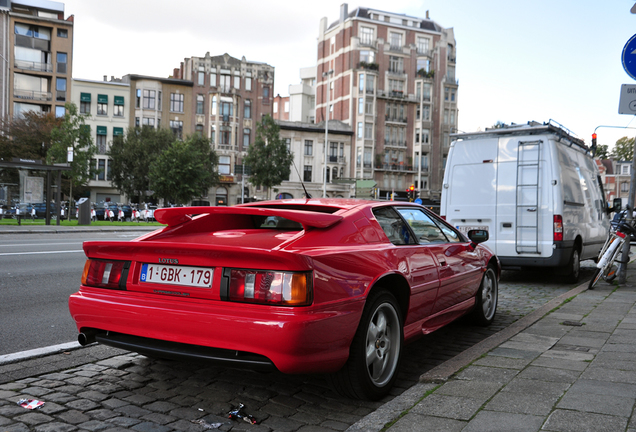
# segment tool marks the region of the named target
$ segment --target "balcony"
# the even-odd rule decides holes
[[[28,36],[16,34],[15,37],[15,44],[16,46],[29,48],[43,51],[50,52],[50,41],[45,39],[36,38]]]
[[[423,56],[431,58],[433,57],[433,50],[431,49],[425,49],[422,47],[418,47],[417,50],[417,55],[419,56]]]
[[[14,97],[21,99],[37,100],[44,101],[52,101],[52,93],[48,92],[36,91],[28,90],[14,89]]]
[[[389,51],[398,52],[402,52],[403,50],[403,45],[398,43],[390,43],[389,47]]]
[[[337,163],[342,164],[346,163],[346,159],[345,156],[339,156],[329,155],[328,158],[328,162],[331,163]]]
[[[385,121],[389,122],[398,123],[406,123],[408,122],[408,118],[406,117],[395,116],[389,115],[385,115]]]
[[[377,63],[361,61],[360,62],[358,65],[359,68],[362,69],[373,71],[377,71],[379,70],[379,66]]]
[[[379,170],[391,171],[398,172],[402,172],[413,171],[413,167],[411,166],[396,162],[397,163],[388,163],[376,164],[376,169]]]
[[[16,59],[14,64],[16,69],[29,70],[33,71],[46,72],[52,72],[53,70],[52,64],[19,60]]]
[[[414,102],[419,103],[419,100],[415,98],[415,95],[410,95],[406,94],[402,91],[396,90],[387,91],[383,90],[377,90],[377,96],[381,98],[396,99],[403,101]]]
[[[407,147],[407,142],[402,140],[385,140],[384,142],[384,146],[387,147],[392,147],[401,148],[403,149]]]
[[[372,37],[372,36],[367,35],[363,35],[359,37],[359,45],[362,46],[366,47],[377,48],[377,40]]]
[[[416,74],[418,78],[430,79],[431,80],[433,79],[435,75],[435,70],[427,71],[423,69],[419,69]]]
[[[395,67],[389,67],[387,71],[390,75],[398,76],[402,76],[406,75],[406,71],[404,69]]]

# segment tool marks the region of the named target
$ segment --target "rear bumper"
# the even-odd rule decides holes
[[[561,267],[568,264],[573,252],[574,242],[563,242],[555,243],[555,246],[550,257],[542,257],[538,255],[531,255],[529,254],[521,256],[498,256],[502,268],[537,267]]]
[[[332,372],[341,368],[348,358],[350,345],[356,330],[364,305],[362,300],[348,301],[322,309],[308,308],[275,307],[215,301],[196,301],[126,292],[94,289],[83,287],[69,298],[69,309],[79,331],[95,335],[98,342],[153,356],[203,360],[236,366],[244,366],[256,369],[270,369],[274,367],[284,373],[313,373]]]

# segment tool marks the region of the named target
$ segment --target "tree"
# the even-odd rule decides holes
[[[129,128],[125,137],[115,137],[107,154],[111,159],[111,172],[112,182],[118,190],[140,204],[150,189],[149,173],[150,167],[158,156],[174,141],[174,134],[169,129],[157,129],[145,126],[141,128]]]
[[[96,173],[92,161],[97,149],[92,138],[90,128],[84,124],[86,116],[78,113],[77,105],[70,103],[65,104],[66,112],[60,125],[51,131],[51,148],[47,151],[47,164],[66,163],[68,158],[68,149],[72,147],[73,155],[73,159],[71,163],[71,170],[63,173],[63,176],[69,180],[68,185],[62,188],[67,189],[70,201],[73,201],[73,185],[80,187],[86,186]],[[69,208],[69,220],[71,212]]]
[[[218,158],[215,152],[211,149],[209,140],[198,134],[189,137],[184,141],[176,140],[164,151],[160,154],[150,166],[149,177],[151,186],[157,197],[174,204],[186,204],[196,197],[204,196],[209,188],[218,183],[218,173],[216,167],[218,163]]]
[[[57,118],[51,113],[39,113],[32,111],[26,111],[19,117],[10,118],[3,121],[0,125],[0,160],[10,161],[14,157],[26,159],[45,160],[48,152],[51,146],[51,131],[61,125],[63,118]]]
[[[597,147],[595,155],[598,158],[602,160],[609,159],[609,150],[608,145],[600,144]]]
[[[617,140],[615,145],[610,154],[614,159],[622,161],[633,161],[634,143],[634,138],[623,137]]]
[[[282,139],[279,134],[280,129],[272,117],[265,115],[261,122],[257,124],[255,140],[253,144],[249,147],[244,163],[250,167],[251,171],[250,182],[256,186],[264,186],[269,189],[274,186],[280,185],[282,181],[289,178],[293,156]]]

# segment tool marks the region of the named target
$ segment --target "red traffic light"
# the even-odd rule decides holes
[[[592,139],[595,140],[597,139],[597,134],[595,133],[592,134]]]
[[[409,191],[413,192],[414,190],[414,185],[411,185],[409,189]]]

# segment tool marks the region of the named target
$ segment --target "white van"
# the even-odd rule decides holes
[[[473,133],[455,134],[448,155],[443,183],[440,213],[450,223],[464,233],[471,229],[484,229],[489,231],[489,239],[486,243],[498,256],[503,268],[540,267],[556,267],[573,283],[578,281],[580,260],[596,258],[608,234],[610,224],[598,169],[583,141],[573,137],[566,129],[554,122],[543,124],[534,122]]]

